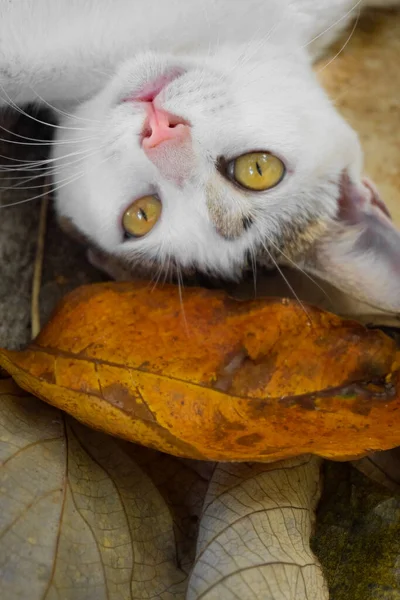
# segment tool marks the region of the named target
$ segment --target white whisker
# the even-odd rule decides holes
[[[92,152],[88,150],[88,153],[83,156],[80,156],[78,159],[67,161],[62,164],[57,164],[49,167],[43,166],[38,167],[29,169],[25,168],[14,169],[10,172],[25,172],[25,175],[20,175],[15,177],[11,177],[7,176],[5,179],[8,181],[34,180],[36,178],[41,177],[45,174],[51,176],[63,171],[65,168],[79,163],[94,155],[104,147],[103,145]],[[30,176],[31,172],[38,172],[36,175]],[[11,171],[6,169],[5,171],[0,171],[0,172],[7,173]]]
[[[257,264],[254,247],[251,247],[250,250],[251,264],[252,268],[253,280],[254,293],[254,297],[257,297]]]
[[[40,95],[31,87],[31,90],[37,97],[41,102],[43,104],[50,108],[50,109],[56,113],[71,119],[77,120],[90,123],[101,124],[101,121],[97,119],[90,119],[83,117],[78,116],[60,109],[54,106],[49,102],[47,101]]]
[[[323,287],[308,273],[303,269],[294,261],[284,253],[278,245],[274,243],[274,242],[270,237],[266,236],[265,232],[258,229],[260,236],[265,236],[269,244],[274,247],[287,262],[298,271],[300,272],[320,290],[333,306],[333,302],[332,299]]]
[[[347,39],[341,48],[334,57],[329,60],[322,68],[318,70],[318,73],[320,73],[336,60],[346,47],[352,38],[354,34],[358,24],[360,16],[360,9],[352,29]]]
[[[84,170],[80,172],[62,180],[61,179],[62,185],[56,185],[50,189],[48,188],[44,193],[12,203],[4,204],[0,205],[0,209],[12,207],[30,202],[43,197],[48,194],[53,194],[53,193],[78,180],[85,175],[85,174],[93,169],[93,166],[92,169]],[[97,165],[95,167],[99,166],[108,160],[109,160],[109,156]]]
[[[38,138],[34,138],[22,135],[5,127],[2,125],[0,125],[0,129],[11,135],[20,139],[26,140],[29,142],[35,142],[35,144],[25,144],[28,145],[40,145],[39,142],[41,142],[45,145],[54,145],[66,143],[74,143],[93,139],[99,135],[97,131],[97,135],[97,136],[94,135],[88,138],[80,138],[72,140],[62,141],[56,141],[49,139]],[[6,139],[0,139],[2,141],[8,143],[18,143],[18,142]],[[90,128],[87,128],[86,131],[90,132]],[[96,131],[95,129],[92,131]]]
[[[302,48],[306,48],[321,37],[323,36],[338,25],[345,19],[356,9],[359,7],[363,0],[358,0],[351,9],[350,9],[343,15],[323,31],[307,42]],[[360,12],[360,10],[358,15],[359,17]]]
[[[82,155],[89,153],[94,149],[91,148],[63,155],[54,158],[44,159],[36,161],[29,161],[22,159],[11,158],[0,154],[0,158],[7,160],[12,160],[22,164],[18,165],[0,165],[0,172],[2,171],[7,172],[11,170],[21,170],[22,165],[27,165],[22,168],[28,168],[28,165],[35,167],[56,162],[60,160],[64,160],[66,158]],[[103,144],[102,148],[105,147]],[[99,148],[95,149],[98,150]]]
[[[182,315],[183,318],[184,326],[187,336],[189,336],[188,322],[187,321],[185,309],[183,299],[183,279],[181,269],[178,264],[175,263],[176,270],[177,274],[178,286],[178,290],[179,296]]]
[[[5,95],[5,99],[3,96],[2,99],[4,100],[13,108],[18,112],[24,116],[40,124],[48,126],[58,130],[59,129],[63,130],[86,131],[88,128],[70,127],[57,125],[47,122],[41,120],[26,112],[11,99],[2,85],[0,83],[0,88]]]
[[[154,284],[152,288],[152,291],[154,291],[158,284],[162,273],[164,269],[165,260],[162,260],[160,263],[155,275],[151,279],[151,281],[154,281]]]
[[[267,253],[271,260],[274,264],[283,279],[291,292],[294,296],[296,300],[308,318],[310,322],[312,322],[311,318],[303,303],[300,299],[298,295],[278,264],[265,244],[262,241],[261,243],[264,249]]]
[[[11,140],[0,138],[0,142],[8,144],[20,145],[25,146],[33,146],[46,147],[57,146],[70,145],[72,144],[88,142],[96,139],[99,136],[92,136],[87,138],[77,138],[79,139],[61,141],[51,140],[46,141],[44,140],[40,140],[36,142],[20,142],[15,140]]]

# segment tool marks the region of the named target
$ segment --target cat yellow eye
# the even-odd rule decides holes
[[[122,223],[125,234],[129,237],[135,238],[139,238],[144,236],[150,232],[158,221],[161,215],[162,209],[161,203],[157,196],[149,195],[141,198],[132,203],[123,215]]]
[[[232,161],[228,166],[228,173],[231,178],[241,186],[249,190],[258,191],[265,191],[277,185],[281,181],[285,174],[285,167],[282,161],[275,156],[266,152],[252,152],[241,156]]]

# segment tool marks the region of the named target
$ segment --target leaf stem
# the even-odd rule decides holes
[[[36,252],[34,266],[32,285],[31,306],[31,336],[33,340],[39,333],[41,328],[40,319],[40,292],[42,279],[43,263],[45,243],[45,239],[47,224],[47,218],[49,199],[49,188],[47,178],[44,183],[44,186],[46,193],[41,202]]]

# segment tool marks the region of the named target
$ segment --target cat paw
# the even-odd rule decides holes
[[[117,281],[132,281],[134,278],[130,270],[125,267],[114,257],[108,255],[98,250],[88,249],[87,254],[87,259],[92,266],[106,274],[110,278]]]

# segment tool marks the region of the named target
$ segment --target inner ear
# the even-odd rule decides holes
[[[366,179],[356,185],[345,172],[342,178],[336,219],[330,224],[325,233],[316,243],[306,258],[303,266],[308,271],[316,274],[350,295],[377,308],[391,312],[400,313],[400,233],[391,220],[389,212],[373,183]]]

